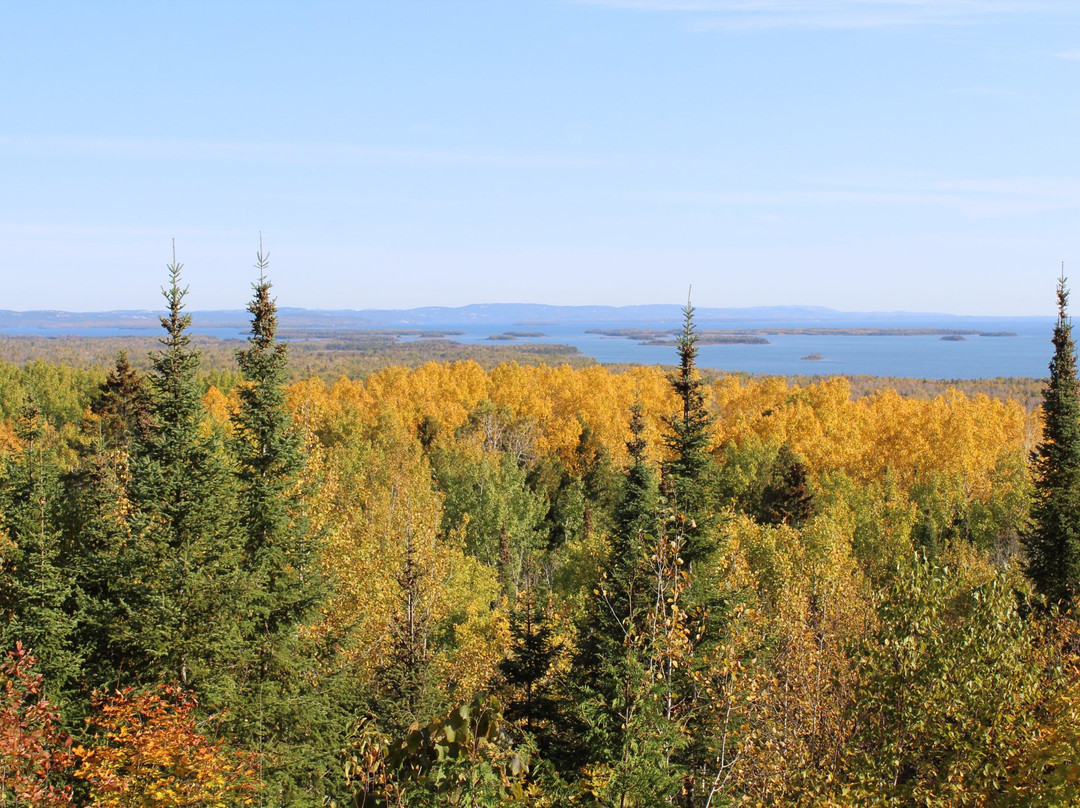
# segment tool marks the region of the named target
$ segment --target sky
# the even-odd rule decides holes
[[[820,305],[848,311],[924,311],[987,315],[1052,314],[1058,271],[1080,275],[1080,2],[1062,0],[369,0],[360,2],[0,0],[0,283],[0,309],[159,309],[174,238],[192,309],[240,309],[248,302],[261,233],[279,306],[362,309],[505,302],[624,305],[683,302],[690,287],[697,306]]]

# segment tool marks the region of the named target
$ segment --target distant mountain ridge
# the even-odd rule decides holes
[[[379,309],[349,310],[308,309],[284,307],[278,311],[281,328],[353,328],[418,327],[453,324],[628,324],[670,327],[682,322],[682,306],[675,304],[656,304],[621,306],[563,306],[559,305],[499,303],[448,307],[430,306],[404,310]],[[938,325],[1026,320],[1036,323],[1051,322],[1051,317],[1003,317],[914,312],[847,312],[819,306],[758,306],[738,308],[696,308],[695,317],[701,328],[754,323],[785,323],[803,325],[878,325],[902,322],[932,322]],[[158,326],[159,312],[147,310],[123,310],[99,312],[33,311],[0,310],[0,328],[10,331],[29,329],[99,328],[140,329]],[[246,310],[191,311],[194,328],[246,328],[251,318]]]

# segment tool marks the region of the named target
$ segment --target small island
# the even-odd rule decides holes
[[[813,352],[800,358],[801,360],[808,361],[819,361],[824,359],[824,356],[818,352]]]
[[[586,329],[586,334],[596,334],[609,337],[633,339],[643,346],[658,346],[669,347],[675,345],[679,333],[675,330],[666,330],[631,328],[618,328],[614,329]],[[699,332],[698,345],[719,345],[742,344],[757,345],[770,344],[769,340],[757,334],[723,330],[704,330]]]
[[[948,334],[940,337],[940,341],[966,341],[966,337],[960,334]]]
[[[492,341],[510,341],[525,338],[542,338],[547,336],[545,333],[536,331],[508,331],[500,334],[490,335],[486,339]]]

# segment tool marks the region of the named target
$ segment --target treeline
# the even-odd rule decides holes
[[[1080,545],[1046,528],[1067,523],[1080,483],[1048,446],[1070,446],[1080,412],[1048,403],[1045,441],[1040,416],[1016,402],[952,391],[922,399],[879,388],[857,397],[847,380],[705,379],[697,371],[693,311],[688,307],[675,371],[464,362],[387,367],[357,379],[291,378],[261,253],[249,336],[220,385],[210,383],[190,334],[179,264],[170,266],[163,340],[140,373],[123,354],[107,374],[41,363],[4,370],[0,558],[0,636],[9,659],[0,674],[0,800],[22,805],[656,806],[1071,805],[1080,799],[1080,647],[1070,610],[1076,582],[1045,573]],[[1075,365],[1053,372],[1050,387],[1075,396]],[[1062,302],[1058,352],[1073,351]]]
[[[582,367],[596,363],[572,346],[553,344],[462,344],[449,339],[423,338],[401,341],[391,336],[356,331],[342,333],[333,338],[305,337],[291,343],[289,376],[295,380],[318,376],[330,381],[342,376],[361,377],[390,365],[416,366],[431,361],[474,361],[488,368],[507,361],[525,364],[553,363]],[[71,368],[101,373],[122,350],[128,354],[134,367],[142,372],[149,368],[147,356],[158,347],[158,339],[149,337],[92,337],[66,335],[54,337],[28,336],[0,336],[0,362],[18,366],[37,363],[60,364]],[[229,340],[203,334],[193,334],[192,341],[201,352],[203,373],[215,376],[214,381],[230,386],[236,371],[233,355],[243,340]]]

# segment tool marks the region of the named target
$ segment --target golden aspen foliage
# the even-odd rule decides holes
[[[935,543],[938,536],[955,534],[971,538],[988,547],[1012,545],[1024,518],[1028,482],[1024,464],[1031,441],[1031,418],[1017,402],[996,400],[980,394],[970,397],[953,390],[928,400],[904,397],[890,389],[877,390],[870,396],[852,400],[847,380],[836,379],[790,388],[780,380],[745,381],[730,376],[713,384],[726,455],[746,458],[769,447],[787,446],[801,459],[819,489],[838,479],[850,480],[852,489],[885,487],[915,504],[920,514],[919,541]],[[753,466],[732,469],[736,486],[752,484],[749,478],[738,484],[739,475],[753,474]]]
[[[851,732],[850,714],[858,672],[848,652],[850,644],[865,634],[870,624],[869,586],[850,550],[850,519],[828,512],[816,516],[801,532],[786,525],[762,526],[745,517],[735,517],[729,525],[733,553],[751,592],[734,614],[735,624],[721,656],[719,670],[731,672],[722,712],[728,726],[727,770],[716,760],[716,783],[722,793],[742,795],[744,805],[816,805],[828,790],[829,776]],[[743,637],[741,650],[732,642]]]
[[[488,374],[475,362],[465,361],[446,364],[431,362],[414,369],[392,367],[369,375],[364,383],[368,396],[386,406],[393,406],[399,410],[404,425],[414,433],[424,417],[433,416],[443,428],[452,432],[464,423],[469,412],[480,401],[489,397],[490,381]]]
[[[667,379],[659,368],[639,368],[616,374],[601,367],[576,368],[503,364],[487,372],[474,362],[429,363],[416,368],[392,367],[370,374],[363,382],[342,377],[328,388],[316,379],[292,384],[288,398],[296,418],[306,408],[326,440],[337,440],[373,423],[380,411],[395,410],[404,428],[414,435],[426,417],[435,420],[442,436],[452,436],[482,401],[490,401],[498,408],[506,408],[512,417],[533,423],[537,431],[533,449],[540,455],[556,454],[565,462],[571,463],[584,425],[588,425],[599,442],[608,448],[616,464],[626,462],[625,442],[629,439],[627,421],[630,405],[639,400],[646,412],[646,436],[657,454],[662,446],[662,419],[676,407]]]
[[[491,678],[509,640],[505,606],[498,602],[498,583],[494,572],[463,553],[460,541],[440,539],[441,495],[433,489],[430,468],[417,443],[396,413],[384,411],[373,429],[354,436],[350,442],[326,448],[326,476],[312,505],[327,536],[323,565],[334,587],[326,618],[326,630],[351,636],[351,646],[344,651],[349,664],[362,676],[371,677],[386,661],[392,639],[390,628],[398,600],[397,574],[404,563],[406,541],[422,581],[421,607],[432,634],[433,662],[443,691],[471,692]]]
[[[238,398],[234,395],[226,395],[215,386],[210,386],[202,399],[209,422],[219,429],[225,429],[229,428],[230,421],[238,405]]]
[[[1030,422],[1021,406],[980,395],[970,398],[954,390],[930,400],[905,398],[889,388],[852,401],[848,381],[839,378],[790,389],[780,378],[744,381],[732,376],[720,379],[712,386],[724,442],[740,444],[752,435],[778,444],[786,443],[802,457],[815,475],[829,470],[842,471],[860,482],[883,479],[887,469],[892,471],[901,485],[910,485],[917,476],[935,473],[965,474],[974,494],[985,494],[987,480],[1003,454],[1026,451]]]
[[[10,420],[0,421],[0,455],[15,453],[21,450],[21,442],[18,438],[12,422]]]

